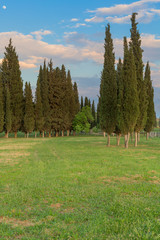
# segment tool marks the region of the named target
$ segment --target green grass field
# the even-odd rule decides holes
[[[14,139],[0,139],[0,240],[7,239],[27,239],[31,240],[44,239],[92,239],[96,240],[101,239],[119,240],[132,239],[160,239],[160,139],[156,138],[147,141],[142,138],[137,149],[130,145],[128,150],[124,149],[122,142],[120,147],[116,147],[116,138],[111,139],[111,148],[106,147],[106,139],[100,136],[96,137],[81,137],[48,138],[26,139],[22,138]]]

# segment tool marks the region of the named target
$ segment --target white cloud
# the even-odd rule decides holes
[[[88,11],[88,12],[95,13],[99,15],[104,15],[108,14],[107,15],[125,14],[132,13],[130,12],[136,11],[140,9],[143,9],[146,3],[156,3],[160,2],[160,0],[139,0],[141,1],[137,1],[130,4],[117,4],[113,6],[109,7],[97,8],[97,9],[92,11]]]
[[[7,7],[4,5],[1,7],[5,10]]]
[[[103,17],[99,17],[95,16],[89,19],[85,19],[85,22],[90,22],[99,23],[104,21],[104,18]]]
[[[69,21],[74,22],[76,22],[80,20],[76,18],[73,18]]]
[[[1,44],[0,45],[0,53],[4,53],[4,48],[9,41],[10,38],[12,38],[14,47],[16,45],[16,50],[19,56],[20,64],[22,68],[35,68],[43,63],[44,57],[48,61],[51,57],[55,65],[63,64],[71,64],[83,62],[93,62],[99,64],[103,64],[104,47],[104,42],[97,42],[87,39],[85,35],[81,35],[75,31],[71,32],[65,32],[64,37],[65,42],[66,40],[66,45],[60,44],[49,44],[41,40],[34,39],[33,35],[30,34],[26,35],[16,32],[6,32],[0,33]],[[154,82],[158,78],[160,69],[160,63],[158,63],[160,54],[160,38],[157,36],[149,34],[141,34],[142,43],[142,47],[144,50],[143,56],[144,62],[150,61],[152,70],[156,71],[156,75],[154,72],[153,78]],[[114,50],[116,54],[116,60],[120,57],[123,58],[123,39],[118,39],[114,39]],[[4,58],[1,55],[0,58]]]
[[[71,27],[74,28],[78,28],[82,26],[86,26],[86,24],[84,23],[78,23],[74,26]]]
[[[151,9],[151,12],[153,12],[159,15],[160,15],[160,9]]]
[[[127,4],[117,4],[113,6],[109,7],[106,7],[98,8],[95,10],[91,10],[87,12],[93,13],[96,15],[95,16],[91,18],[86,19],[87,22],[100,22],[105,21],[105,19],[115,23],[128,23],[130,17],[133,12],[137,12],[138,14],[137,20],[138,20],[141,22],[146,23],[150,22],[155,14],[156,14],[160,15],[160,10],[158,9],[153,9],[150,8],[150,4],[160,2],[160,0],[142,0]],[[106,19],[105,17],[106,15]]]
[[[48,30],[45,30],[41,29],[41,30],[33,32],[30,33],[33,35],[35,35],[37,40],[41,40],[43,37],[41,36],[44,36],[52,34],[52,32]]]

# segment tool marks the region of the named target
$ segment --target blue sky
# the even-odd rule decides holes
[[[153,84],[155,88],[155,94],[156,112],[160,115],[160,60],[160,32],[159,28],[160,22],[160,0],[141,0],[137,1],[125,0],[83,0],[79,1],[71,0],[44,0],[13,0],[0,0],[0,59],[3,59],[4,47],[8,44],[9,38],[13,38],[13,44],[16,48],[19,58],[24,82],[29,80],[34,88],[36,84],[39,66],[42,63],[45,57],[48,61],[51,57],[55,67],[65,63],[66,68],[71,70],[72,79],[77,81],[80,95],[86,95],[94,100],[99,92],[100,77],[103,64],[104,44],[104,37],[105,27],[109,21],[111,25],[111,31],[114,42],[114,46],[116,58],[123,57],[123,45],[122,40],[124,36],[130,37],[130,17],[133,12],[138,12],[137,21],[139,22],[138,26],[142,39],[142,46],[144,50],[143,59],[145,64],[149,60],[151,64]]]

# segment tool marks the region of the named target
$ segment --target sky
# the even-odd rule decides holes
[[[30,81],[34,89],[36,85],[37,77],[40,64],[43,64],[44,59],[48,60],[53,59],[54,67],[65,65],[66,69],[71,71],[72,80],[77,82],[80,96],[87,96],[92,99],[96,100],[99,93],[99,89],[101,73],[103,65],[105,26],[110,22],[111,28],[111,32],[114,44],[114,50],[117,62],[119,57],[123,58],[123,37],[126,36],[130,40],[130,20],[132,12],[138,12],[137,16],[138,28],[141,35],[143,54],[143,60],[145,65],[149,60],[151,68],[151,75],[155,92],[155,103],[157,116],[160,116],[160,23],[160,0],[141,0],[137,1],[129,0],[83,0],[79,1],[71,0],[33,0],[0,0],[0,63],[4,55],[5,48],[8,44],[10,38],[11,38],[18,54],[21,68],[23,81]]]

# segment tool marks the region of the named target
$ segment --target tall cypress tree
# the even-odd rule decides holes
[[[41,96],[40,87],[40,82],[38,78],[37,83],[35,95],[35,129],[36,133],[38,131],[42,132],[43,131],[44,121],[43,113],[42,104]]]
[[[53,111],[54,107],[54,93],[53,95],[54,91],[54,72],[55,70],[53,68],[53,63],[51,59],[48,65],[48,94],[49,104],[50,112],[51,126],[51,130],[53,130],[53,121],[54,115]],[[51,131],[49,134],[49,137],[51,137]]]
[[[132,26],[130,32],[131,30],[131,43],[130,43],[133,49],[134,58],[135,62],[136,69],[137,83],[138,94],[139,102],[139,114],[135,128],[135,146],[137,146],[137,133],[144,128],[146,122],[147,116],[147,108],[146,91],[145,82],[143,78],[143,66],[142,55],[143,51],[141,47],[141,40],[139,32],[137,29],[137,25],[136,18],[137,13],[133,13],[132,15],[131,22]]]
[[[25,103],[25,108],[24,123],[24,127],[26,134],[27,132],[27,138],[29,134],[29,133],[33,131],[34,127],[34,110],[33,103],[32,99],[33,99],[31,87],[30,82],[29,85],[26,81],[24,93]]]
[[[56,136],[58,136],[61,129],[61,128],[63,121],[62,103],[62,96],[61,98],[62,93],[61,76],[61,71],[58,67],[54,70],[53,75],[53,85],[54,83],[53,94],[54,101],[53,110],[53,115],[52,122],[54,131],[56,132]]]
[[[95,108],[94,99],[92,103],[92,109],[91,107],[92,113],[93,119],[94,119],[92,123],[91,124],[92,129],[95,125],[96,127],[96,113]]]
[[[75,105],[76,105],[74,93],[73,88],[71,76],[70,71],[68,71],[67,74],[67,87],[66,96],[67,96],[66,100],[66,104],[68,107],[67,111],[68,117],[67,131],[67,135],[69,135],[69,130],[73,129],[72,128],[72,124],[75,114]]]
[[[83,104],[83,96],[81,96],[81,109],[82,109],[84,105]]]
[[[137,84],[136,71],[132,46],[128,50],[127,40],[125,36],[124,41],[124,54],[123,73],[123,115],[124,121],[123,125],[122,130],[125,136],[125,147],[128,148],[128,133],[133,132],[137,119],[139,112],[138,97],[137,88]]]
[[[106,28],[105,35],[105,40],[104,49],[105,47],[104,62],[103,69],[101,78],[100,91],[100,111],[101,123],[101,127],[108,135],[108,146],[110,146],[110,134],[115,130],[116,122],[117,102],[117,85],[116,81],[115,62],[115,56],[113,52],[113,41],[111,37],[110,29],[110,25],[108,24]]]
[[[67,83],[66,74],[66,70],[64,65],[62,65],[61,70],[61,93],[62,103],[61,107],[63,118],[62,118],[63,120],[61,126],[62,136],[64,136],[64,130],[67,130],[69,123],[70,120],[69,117],[68,105],[65,103],[68,102],[69,97],[67,93]]]
[[[74,82],[73,87],[74,96],[75,100],[75,111],[74,109],[75,113],[74,111],[75,116],[79,111],[80,109],[79,97],[77,84],[78,83]]]
[[[144,78],[146,86],[147,92],[147,99],[148,103],[147,112],[147,119],[145,127],[145,131],[147,132],[147,140],[149,136],[149,133],[152,129],[154,126],[155,121],[156,119],[155,115],[154,102],[154,90],[152,86],[151,76],[150,65],[149,67],[149,63],[148,61],[145,69],[145,74]]]
[[[100,99],[98,97],[97,110],[97,126],[99,129],[100,121]]]
[[[42,132],[42,136],[44,137],[44,131],[49,132],[51,131],[51,121],[50,110],[48,94],[48,70],[46,65],[46,61],[44,61],[43,69],[41,66],[40,69],[39,74],[40,86],[41,90],[42,106],[43,110],[44,124]]]
[[[4,49],[6,49],[4,59],[2,63],[2,79],[4,86],[4,88],[6,84],[8,88],[9,86],[11,105],[11,109],[12,117],[11,115],[12,121],[12,130],[15,134],[15,137],[17,137],[17,131],[21,128],[23,115],[23,85],[19,63],[18,56],[15,49],[12,44],[12,40],[10,38],[9,45]]]
[[[89,106],[89,100],[86,96],[85,99],[84,104],[85,108],[87,106]]]
[[[2,83],[1,74],[0,75],[0,132],[3,132],[4,128],[4,102],[3,91],[3,87]]]
[[[116,77],[117,81],[117,120],[115,132],[117,136],[117,143],[118,147],[120,143],[120,138],[122,130],[124,125],[123,108],[123,92],[124,90],[123,83],[124,85],[123,80],[123,65],[121,60],[119,57],[119,61],[117,65]]]

